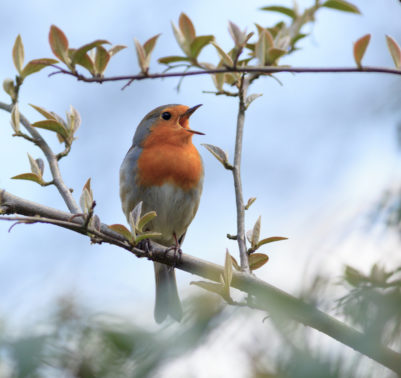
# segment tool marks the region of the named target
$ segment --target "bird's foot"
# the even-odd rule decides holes
[[[165,250],[165,254],[166,254],[171,251],[173,251],[173,265],[170,267],[173,269],[176,267],[177,263],[181,262],[182,255],[182,251],[179,245],[173,245]]]
[[[144,251],[147,256],[150,257],[152,254],[152,246],[150,240],[151,239],[142,239],[137,245],[138,248]]]

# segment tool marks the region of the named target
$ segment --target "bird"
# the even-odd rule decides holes
[[[154,240],[158,243],[179,252],[186,232],[198,209],[203,186],[204,170],[202,159],[192,140],[193,134],[204,135],[204,133],[193,130],[189,127],[189,118],[202,104],[191,107],[178,104],[168,104],[156,108],[148,113],[139,124],[133,138],[133,142],[122,163],[120,170],[120,197],[123,211],[128,220],[130,213],[137,204],[142,201],[142,212],[155,211],[157,215],[148,225],[146,231],[154,231],[162,234]],[[182,318],[183,312],[178,293],[174,268],[160,263],[154,262],[156,290],[154,313],[154,317],[157,323],[161,323],[169,316],[179,322]]]

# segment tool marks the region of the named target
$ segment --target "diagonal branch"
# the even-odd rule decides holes
[[[57,188],[59,192],[67,206],[70,212],[75,214],[80,212],[80,210],[72,195],[70,190],[63,181],[59,167],[57,157],[38,131],[33,127],[31,125],[27,118],[20,114],[20,120],[22,124],[31,136],[33,138],[33,142],[41,149],[45,156],[49,164],[50,169],[53,179],[52,181]],[[2,102],[0,102],[0,108],[6,111],[11,113],[13,106]]]
[[[251,295],[254,299],[253,307],[269,312],[273,316],[294,320],[317,330],[356,350],[401,375],[401,355],[393,350],[380,344],[380,342],[374,343],[362,333],[307,303],[249,274],[240,272],[233,272],[232,286]],[[50,223],[86,235],[96,235],[96,242],[106,242],[123,248],[139,257],[146,257],[151,260],[170,265],[182,270],[214,281],[219,282],[224,269],[222,266],[185,254],[178,261],[172,251],[168,252],[164,247],[155,244],[152,249],[152,254],[148,255],[143,251],[134,247],[121,235],[112,231],[107,225],[103,224],[96,230],[90,227],[85,228],[85,221],[80,217],[71,217],[71,214],[32,202],[21,198],[2,190],[0,194],[0,214],[19,214],[24,216],[0,216],[0,219],[31,223],[35,222]]]

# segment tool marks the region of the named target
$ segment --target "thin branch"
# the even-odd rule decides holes
[[[252,295],[254,299],[253,307],[269,312],[271,316],[276,316],[295,320],[322,332],[344,344],[369,357],[401,375],[401,354],[397,353],[391,349],[367,338],[364,334],[341,322],[310,304],[306,303],[250,274],[234,271],[231,286]],[[166,264],[196,275],[218,282],[224,271],[223,267],[183,253],[178,262],[173,251],[166,251],[165,247],[152,243],[152,254],[148,255],[143,251],[134,247],[121,235],[109,229],[107,225],[101,224],[98,231],[92,228],[85,229],[82,217],[76,217],[72,219],[71,214],[32,202],[13,195],[3,190],[0,194],[0,208],[3,213],[25,215],[26,217],[13,216],[9,217],[0,216],[0,219],[22,222],[49,223],[75,231],[85,235],[96,235],[96,242],[106,242],[123,248],[139,257],[146,257],[151,260]]]
[[[70,190],[64,182],[62,178],[58,163],[58,159],[50,147],[40,134],[35,128],[31,126],[30,122],[20,113],[20,120],[22,124],[34,140],[34,142],[42,151],[46,157],[49,164],[50,170],[53,178],[53,182],[63,199],[71,213],[79,213],[80,210],[72,195]],[[0,102],[0,108],[11,113],[13,106]]]
[[[246,93],[247,95],[248,82],[242,74],[239,90],[239,105],[237,121],[234,158],[234,164],[232,169],[234,182],[237,217],[237,237],[236,237],[239,248],[240,260],[241,269],[246,273],[250,273],[246,244],[245,233],[245,212],[242,188],[241,176],[240,172],[241,168],[243,133],[246,107],[245,103]]]
[[[292,67],[288,66],[268,67],[228,67],[216,69],[191,71],[185,72],[175,72],[147,74],[127,75],[108,77],[90,77],[74,72],[69,71],[58,66],[56,66],[57,72],[73,76],[78,80],[90,83],[100,83],[112,81],[128,81],[130,85],[134,81],[138,81],[148,79],[153,79],[190,76],[204,75],[224,73],[231,73],[235,72],[240,73],[246,73],[269,74],[285,72],[290,73],[362,73],[379,73],[401,75],[401,70],[383,67],[364,66],[360,67]]]

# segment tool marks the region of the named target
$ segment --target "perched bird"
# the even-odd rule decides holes
[[[127,218],[134,207],[141,201],[143,212],[156,211],[157,215],[149,224],[148,230],[159,232],[163,235],[154,240],[164,246],[179,249],[189,225],[195,216],[199,203],[202,190],[204,172],[201,157],[192,142],[193,134],[205,135],[189,128],[189,118],[200,105],[190,108],[183,105],[171,104],[158,107],[146,115],[137,127],[133,140],[133,144],[125,157],[120,169],[120,194],[123,210]],[[154,314],[155,319],[159,324],[169,315],[178,321],[182,319],[182,309],[178,293],[174,269],[163,264],[154,262],[154,266],[156,282],[156,294]]]

